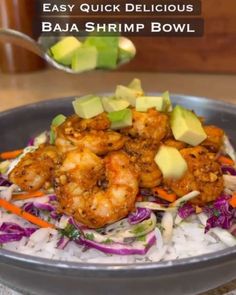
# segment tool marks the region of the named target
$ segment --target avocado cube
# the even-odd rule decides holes
[[[155,161],[158,166],[160,169],[163,175],[164,179],[179,179],[183,177],[188,168],[187,164],[185,160],[179,151],[179,150],[173,147],[166,146],[162,145],[159,149],[155,157]]]
[[[135,107],[136,105],[136,99],[142,94],[138,91],[127,87],[126,86],[118,85],[115,92],[115,96],[118,100],[119,99],[127,100],[130,104],[131,105]]]
[[[128,86],[128,88],[135,90],[141,95],[144,95],[144,92],[142,88],[141,81],[140,79],[134,78],[130,83]]]
[[[98,53],[97,60],[97,66],[98,68],[111,69],[115,69],[117,65],[118,55],[118,43],[119,39],[118,36],[90,36],[88,37],[87,37],[84,43],[84,45],[97,47],[96,48]]]
[[[78,72],[82,72],[86,71],[93,70],[97,67],[97,51],[96,47],[92,46],[81,46],[81,47],[77,49],[72,58],[72,62],[71,66],[74,71]]]
[[[173,134],[176,140],[181,141],[193,146],[197,146],[207,138],[207,135],[204,130],[200,121],[198,118],[192,111],[188,110],[183,107],[178,105],[174,109],[171,115],[170,123]]]
[[[169,112],[173,111],[172,110],[172,103],[170,97],[169,91],[167,91],[162,94],[162,95],[164,102],[164,111]]]
[[[52,52],[53,59],[59,63],[67,66],[71,65],[72,60],[73,56],[77,49],[81,46],[81,42],[76,38],[72,36],[68,37],[66,37],[62,39],[62,40],[58,42],[50,48],[51,54]]]
[[[119,111],[125,109],[130,105],[128,101],[120,99],[116,99],[112,97],[103,97],[102,99],[102,103],[105,111],[109,113],[112,112]]]
[[[54,126],[58,126],[62,124],[66,119],[66,117],[62,114],[57,115],[52,121],[52,124],[50,125]]]
[[[154,97],[148,96],[141,96],[136,99],[136,110],[140,112],[147,112],[148,109],[153,108],[154,108],[159,111],[163,111],[164,107],[164,101],[163,97],[158,97],[152,96]]]
[[[72,102],[76,114],[80,117],[85,119],[89,119],[94,117],[104,112],[103,106],[102,105],[101,98],[97,96],[90,95],[79,98],[75,99],[76,100]]]
[[[132,112],[129,108],[120,111],[112,112],[108,114],[108,117],[111,122],[111,129],[115,130],[127,127],[132,126]]]
[[[52,119],[50,134],[50,144],[54,144],[56,137],[55,132],[55,128],[61,125],[66,119],[66,117],[62,114],[57,115],[53,120]]]

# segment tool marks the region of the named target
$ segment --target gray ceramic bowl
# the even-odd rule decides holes
[[[175,295],[196,294],[210,289],[236,278],[236,246],[216,253],[170,262],[124,265],[108,265],[65,262],[36,258],[7,251],[0,249],[0,279],[4,284],[28,294],[45,294],[110,295],[136,295],[171,294]],[[52,118],[59,113],[72,114],[71,99],[60,99],[26,106],[5,112],[0,114],[0,128],[1,132],[0,145],[0,150],[15,149],[24,146],[29,138],[48,128]],[[236,105],[232,105],[201,98],[178,95],[172,97],[174,102],[196,110],[198,114],[206,117],[208,122],[224,128],[234,143],[236,138]]]

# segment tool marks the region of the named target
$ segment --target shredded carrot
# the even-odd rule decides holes
[[[177,198],[176,194],[172,193],[169,193],[164,190],[164,189],[156,187],[156,188],[153,189],[153,191],[156,195],[157,193],[159,197],[169,202],[173,203]]]
[[[224,156],[219,156],[218,161],[219,162],[224,165],[228,165],[233,166],[235,164],[233,160],[228,157]]]
[[[24,211],[20,208],[5,200],[1,199],[0,200],[0,207],[1,207],[8,211],[25,219],[33,224],[34,224],[42,228],[52,228],[56,227],[54,225],[43,220],[31,214]]]
[[[23,149],[19,149],[19,150],[10,151],[4,152],[0,154],[0,158],[4,160],[13,159],[20,155],[23,151]]]
[[[13,194],[12,198],[14,201],[17,200],[24,200],[32,198],[43,197],[41,196],[46,195],[42,192],[40,191],[37,191],[33,192],[23,193],[17,194]]]
[[[234,208],[236,208],[236,193],[234,193],[232,197],[229,201],[229,204]]]

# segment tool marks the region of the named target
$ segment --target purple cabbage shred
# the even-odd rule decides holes
[[[39,215],[40,217],[40,211],[44,211],[49,212],[52,214],[56,210],[55,207],[48,203],[47,204],[45,203],[32,202],[28,202],[23,205],[22,209],[27,212],[38,217]]]
[[[70,239],[68,237],[62,236],[58,242],[57,245],[57,249],[63,250],[67,245],[70,241]]]
[[[231,197],[230,195],[223,194],[212,204],[205,207],[204,210],[208,217],[207,223],[205,228],[205,232],[208,232],[211,228],[218,227],[229,230],[235,222],[236,218],[236,209],[231,206],[230,207],[229,200]]]
[[[132,224],[136,224],[141,222],[149,218],[150,218],[151,212],[151,210],[150,209],[142,208],[137,208],[137,210],[129,215],[128,218],[129,223]]]
[[[31,138],[28,140],[27,147],[29,146],[33,146],[34,144],[34,138]]]
[[[182,219],[186,219],[187,218],[196,212],[195,211],[195,210],[192,204],[188,203],[184,203],[178,210],[178,214]]]
[[[0,175],[0,186],[4,186],[8,187],[12,185],[12,183],[7,180],[9,179],[6,179],[1,173]]]
[[[22,237],[29,237],[38,229],[36,228],[31,228],[33,227],[28,228],[24,228],[19,225],[15,223],[7,222],[3,222],[0,227],[0,232],[3,232],[3,234],[0,234],[0,244],[16,241],[20,241]]]
[[[223,174],[229,175],[236,176],[236,169],[231,166],[222,166],[221,169]]]
[[[29,203],[25,203],[22,208],[22,209],[28,213],[29,213],[38,217],[40,215],[40,211],[39,209],[35,207],[33,202],[27,202]]]

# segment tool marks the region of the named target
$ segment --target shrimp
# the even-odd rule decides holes
[[[154,144],[159,144],[161,140],[165,138],[168,135],[170,127],[169,126],[169,119],[167,115],[159,112],[158,111],[154,109],[150,109],[146,112],[145,113],[139,112],[133,109],[132,108],[133,120],[133,124],[131,127],[125,128],[121,130],[122,133],[128,135],[133,138],[148,139],[152,140]]]
[[[60,206],[59,211],[72,216],[79,222],[91,228],[98,228],[114,222],[127,216],[134,208],[137,192],[138,194],[138,176],[127,155],[121,151],[109,153],[103,160],[88,149],[87,148],[70,151],[66,154],[62,164],[56,172],[55,184]]]
[[[58,149],[61,153],[64,153],[71,150],[79,148],[88,148],[93,152],[98,155],[104,155],[111,151],[119,150],[123,147],[125,140],[124,136],[117,132],[109,130],[110,125],[110,121],[105,113],[104,113],[91,119],[82,119],[75,115],[68,118],[63,124],[56,128],[56,139],[55,144]]]
[[[22,190],[27,191],[35,191],[41,189],[45,184],[45,186],[49,185],[52,180],[53,171],[55,167],[59,160],[57,151],[55,147],[50,145],[41,145],[36,151],[28,153],[25,155],[11,172],[9,178],[11,182],[18,185]]]
[[[223,192],[224,186],[223,178],[220,166],[215,160],[216,155],[208,152],[206,148],[199,146],[196,147],[183,149],[180,151],[182,155],[186,161],[188,165],[188,170],[183,177],[179,180],[175,180],[171,179],[165,180],[165,184],[170,188],[180,197],[190,192],[196,190],[201,192],[200,196],[192,201],[195,203],[201,205],[213,201]]]
[[[157,152],[155,145],[153,146],[151,141],[146,140],[134,139],[134,140],[130,139],[126,141],[124,149],[129,156],[131,161],[139,172],[140,174],[139,187],[150,188],[157,186],[161,183],[162,179],[162,174],[155,162],[154,159]]]
[[[183,149],[187,147],[187,144],[183,142],[179,141],[177,141],[174,139],[166,139],[168,140],[164,141],[164,145],[168,146],[173,147],[179,150]]]
[[[204,129],[207,135],[207,138],[201,145],[213,152],[217,152],[222,148],[224,137],[224,131],[216,126],[211,125],[209,126],[205,126]]]

